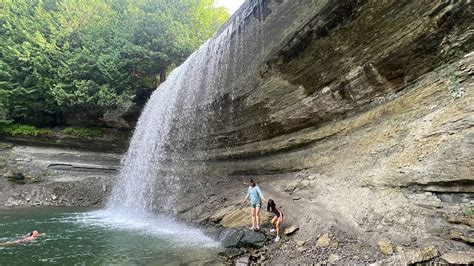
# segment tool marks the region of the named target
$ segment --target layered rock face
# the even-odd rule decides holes
[[[199,190],[187,189],[186,194],[202,199],[202,204],[179,202],[177,210],[182,216],[191,218],[213,210],[209,208],[219,195],[240,195],[242,177],[258,175],[265,192],[284,205],[295,221],[307,222],[315,228],[317,224],[334,223],[350,232],[384,232],[400,243],[410,243],[409,234],[427,239],[442,236],[439,215],[461,214],[473,201],[474,186],[473,163],[474,121],[472,99],[474,64],[474,6],[471,1],[308,1],[269,0],[265,1],[247,1],[238,13],[234,15],[221,32],[231,30],[226,62],[217,61],[217,90],[211,98],[199,103],[195,122],[190,125],[193,138],[183,141],[198,148],[196,154],[188,151],[189,165],[182,174],[191,176],[187,183],[191,187],[198,186]]]
[[[469,85],[471,61],[467,59],[460,65],[447,68],[447,63],[460,58],[474,48],[473,4],[469,1],[342,1],[308,1],[303,4],[297,1],[263,1],[260,5],[250,1],[226,26],[236,28],[230,40],[231,62],[221,62],[219,90],[210,103],[204,102],[200,109],[207,110],[205,133],[201,135],[208,139],[205,149],[211,159],[257,159],[309,148],[321,139],[340,134],[341,129],[334,129],[339,125],[360,119],[360,114],[366,114],[395,99],[404,98],[407,106],[388,114],[379,113],[378,117],[366,118],[365,124],[387,120],[382,118],[415,111],[409,109],[422,109],[423,100],[435,104],[434,100],[439,100],[438,104],[425,113],[437,111],[442,105],[454,102],[450,96],[450,86],[456,86],[451,79],[458,79],[461,88]],[[418,83],[423,79],[427,83],[447,82],[439,85],[441,91],[437,95],[415,96],[428,87]],[[319,162],[297,162],[280,170],[287,171],[288,167],[296,169],[317,166]],[[364,125],[345,125],[344,130],[353,130]],[[278,171],[280,167],[273,165],[270,170]],[[426,100],[431,96],[437,99]],[[462,97],[458,102],[466,101]]]

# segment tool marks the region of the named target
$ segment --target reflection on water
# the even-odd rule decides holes
[[[178,223],[169,218],[152,216],[142,217],[138,220],[129,215],[115,213],[111,214],[106,211],[76,212],[66,209],[50,209],[37,208],[35,209],[16,209],[0,210],[0,242],[5,242],[19,238],[34,230],[38,230],[46,235],[28,243],[14,245],[0,246],[0,265],[23,265],[56,264],[72,265],[76,264],[87,265],[107,264],[134,265],[161,265],[169,263],[200,264],[218,264],[215,255],[219,248],[218,243],[204,235],[201,231]]]

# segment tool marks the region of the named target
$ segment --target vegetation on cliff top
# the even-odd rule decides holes
[[[227,12],[222,8],[216,8],[212,0],[119,0],[86,0],[82,1],[70,0],[57,1],[47,0],[40,1],[26,0],[0,0],[0,84],[0,121],[11,121],[46,126],[61,125],[64,120],[75,121],[79,124],[94,124],[94,120],[122,116],[133,104],[133,100],[138,90],[152,90],[172,68],[186,59],[196,48],[213,34],[228,18]],[[33,134],[38,133],[32,129],[19,128]]]
[[[13,136],[36,136],[47,135],[51,136],[56,135],[66,136],[70,136],[82,138],[96,138],[104,136],[105,132],[103,128],[91,127],[82,127],[76,126],[59,129],[45,128],[38,128],[34,126],[30,125],[19,124],[9,123],[0,123],[0,135]]]

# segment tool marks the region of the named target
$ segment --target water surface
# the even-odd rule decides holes
[[[28,243],[0,246],[0,265],[33,265],[50,264],[73,265],[146,265],[185,264],[220,264],[216,259],[216,254],[219,250],[218,243],[209,238],[197,229],[180,224],[167,217],[130,215],[130,214],[111,213],[107,211],[87,211],[75,209],[34,208],[32,209],[0,209],[0,242],[2,243],[20,238],[29,232],[36,230],[46,235]]]

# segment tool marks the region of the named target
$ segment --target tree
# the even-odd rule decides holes
[[[229,16],[224,9],[214,7],[212,0],[13,0],[0,0],[0,93],[0,120],[10,119],[19,122],[29,122],[37,125],[46,124],[60,124],[64,118],[74,117],[80,122],[92,123],[106,115],[121,116],[133,105],[133,98],[138,88],[154,89],[159,81],[162,82],[170,69],[184,61],[195,49],[212,35]]]

